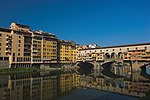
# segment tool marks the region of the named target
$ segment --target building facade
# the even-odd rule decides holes
[[[77,52],[75,45],[68,41],[60,40],[59,43],[59,59],[60,61],[58,62],[63,63],[75,63],[76,62],[76,58]]]
[[[113,59],[120,59],[124,61],[138,61],[149,62],[150,60],[150,43],[132,44],[128,45],[112,46],[105,47],[101,47],[96,44],[88,45],[78,46],[72,41],[67,41],[58,39],[55,35],[47,32],[39,31],[35,31],[31,30],[30,26],[25,25],[16,23],[11,23],[10,28],[4,28],[0,27],[0,68],[8,68],[6,67],[12,68],[10,67],[18,68],[27,67],[25,68],[36,67],[41,67],[41,65],[45,65],[46,64],[50,68],[50,64],[54,64],[69,63],[70,64],[82,61],[100,61],[102,62]]]
[[[40,67],[40,65],[45,64],[46,64],[49,66],[51,65],[49,64],[66,63],[72,63],[76,60],[74,56],[76,56],[75,49],[71,43],[67,41],[66,42],[62,42],[62,40],[57,39],[57,37],[53,34],[41,31],[35,31],[31,30],[30,26],[25,25],[16,23],[11,23],[10,28],[4,28],[0,27],[0,68],[12,68],[10,67],[18,68],[27,67],[25,68],[36,67]]]
[[[113,46],[105,47],[93,48],[81,49],[79,50],[78,59],[77,61],[94,61],[92,60],[100,61],[104,61],[110,59],[121,59],[125,61],[135,60],[142,61],[148,61],[149,63],[150,59],[150,43],[142,43],[140,44],[133,44],[127,45]]]

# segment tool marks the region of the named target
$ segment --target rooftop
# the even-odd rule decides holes
[[[134,44],[122,45],[114,46],[110,46],[102,47],[94,48],[82,49],[80,50],[88,50],[99,49],[112,48],[121,47],[134,46],[146,45],[150,45],[150,42],[146,43],[144,43]]]
[[[30,28],[30,26],[22,24],[20,24],[16,23],[16,25],[22,28]]]

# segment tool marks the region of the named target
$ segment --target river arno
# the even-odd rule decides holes
[[[94,73],[93,73],[89,75],[84,75],[78,74],[74,71],[66,70],[62,70],[58,71],[50,71],[33,74],[21,74],[5,75],[1,75],[0,78],[0,100],[117,100],[136,100],[140,99],[136,97],[132,97],[135,95],[143,95],[150,86],[148,81],[147,79],[144,83],[138,82],[132,82],[125,80],[121,78],[115,79],[106,77],[101,75],[95,76]],[[119,90],[122,91],[122,95],[121,95],[117,93]],[[125,93],[128,92],[128,94],[132,94],[134,95],[132,96],[129,96]]]
[[[139,100],[139,98],[131,97],[117,94],[108,92],[101,91],[93,89],[87,89],[79,88],[75,90],[70,94],[65,96],[60,97],[58,100]]]

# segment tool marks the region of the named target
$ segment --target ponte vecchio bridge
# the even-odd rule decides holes
[[[124,70],[129,70],[127,69],[133,70],[141,70],[140,67],[144,65],[148,65],[150,62],[150,43],[143,43],[139,44],[132,44],[126,45],[112,46],[104,47],[92,48],[80,49],[78,55],[77,65],[82,62],[86,63],[90,63],[93,64],[95,70],[101,67],[101,65],[102,65],[109,62],[114,62],[118,64],[126,65],[132,67],[132,69],[131,68],[123,69]]]

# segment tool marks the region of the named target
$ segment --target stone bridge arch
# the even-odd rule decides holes
[[[111,58],[114,58],[114,60],[117,56],[118,55],[114,52],[111,53]]]
[[[123,59],[123,53],[121,52],[118,53],[118,58],[121,59]]]
[[[93,62],[78,62],[76,65],[81,68],[81,67],[90,68],[94,68]]]
[[[109,53],[105,53],[105,59],[110,59],[111,55]]]
[[[81,74],[90,74],[94,67],[93,63],[91,62],[78,62],[77,66],[79,67],[77,71]]]

